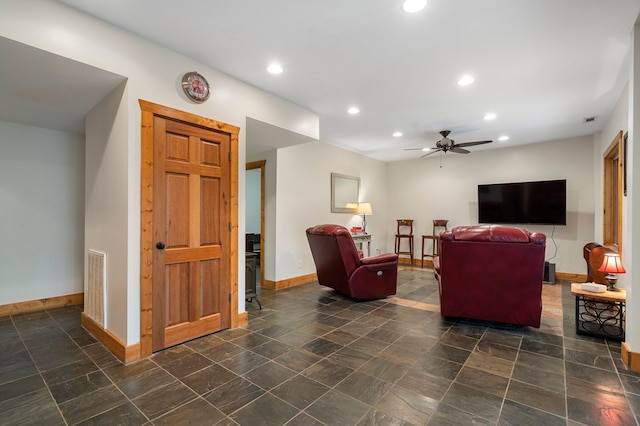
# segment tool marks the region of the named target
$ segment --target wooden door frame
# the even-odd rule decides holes
[[[238,140],[239,128],[231,125],[193,114],[138,99],[141,110],[141,159],[140,230],[140,358],[146,358],[152,354],[153,308],[153,156],[154,115],[216,131],[222,131],[230,134],[230,170],[229,253],[229,281],[230,301],[229,305],[231,328],[239,326],[238,305]]]
[[[619,254],[622,255],[622,231],[623,209],[623,182],[624,178],[623,173],[624,164],[623,147],[623,132],[619,131],[605,151],[603,158],[603,189],[603,245],[614,247]]]
[[[246,163],[246,170],[260,169],[260,182],[261,186],[260,199],[260,284],[264,283],[264,275],[265,271],[264,264],[265,239],[264,235],[265,231],[265,170],[266,160],[261,160],[252,162]]]

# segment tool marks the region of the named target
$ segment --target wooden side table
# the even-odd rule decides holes
[[[571,292],[575,297],[576,302],[575,307],[576,335],[589,335],[598,337],[623,341],[625,338],[625,322],[626,290],[614,291],[608,291],[601,293],[597,293],[584,290],[581,287],[581,283],[571,283]]]
[[[370,246],[371,244],[371,234],[352,234],[352,238],[355,244],[359,246],[360,250],[363,250],[363,246],[366,241],[367,244],[367,252],[366,256],[369,257],[371,256]]]

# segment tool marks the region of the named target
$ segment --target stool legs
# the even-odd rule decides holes
[[[422,249],[421,253],[422,253],[421,267],[424,267],[424,257],[430,257],[432,258],[438,256],[439,250],[438,244],[439,242],[439,236],[429,235],[422,235]],[[432,250],[430,254],[425,253],[425,240],[432,240]]]
[[[410,264],[413,265],[414,241],[413,235],[396,235],[395,240],[395,253],[399,255],[410,255]],[[408,251],[401,251],[401,243],[404,238],[408,241],[409,249]]]
[[[430,237],[422,235],[422,242],[421,255],[422,253],[421,260],[421,266],[423,269],[424,265],[424,258],[429,255],[425,255],[425,240],[430,239],[428,238]]]
[[[437,219],[433,221],[433,231],[431,235],[422,235],[422,259],[421,266],[424,267],[424,258],[429,257],[433,258],[439,255],[439,239],[440,241],[439,233],[435,232],[437,228],[444,228],[445,232],[448,228],[448,220],[444,219]],[[432,247],[431,254],[425,253],[425,240],[428,239],[432,240]]]

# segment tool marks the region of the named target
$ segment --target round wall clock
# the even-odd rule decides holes
[[[210,87],[208,82],[203,76],[196,72],[189,72],[183,75],[181,84],[184,91],[188,98],[197,103],[201,103],[207,100],[210,94]]]

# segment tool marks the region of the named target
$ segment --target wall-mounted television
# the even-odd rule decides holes
[[[558,180],[489,184],[478,184],[478,217],[480,223],[507,224],[530,224],[553,225],[566,225],[566,180]]]

